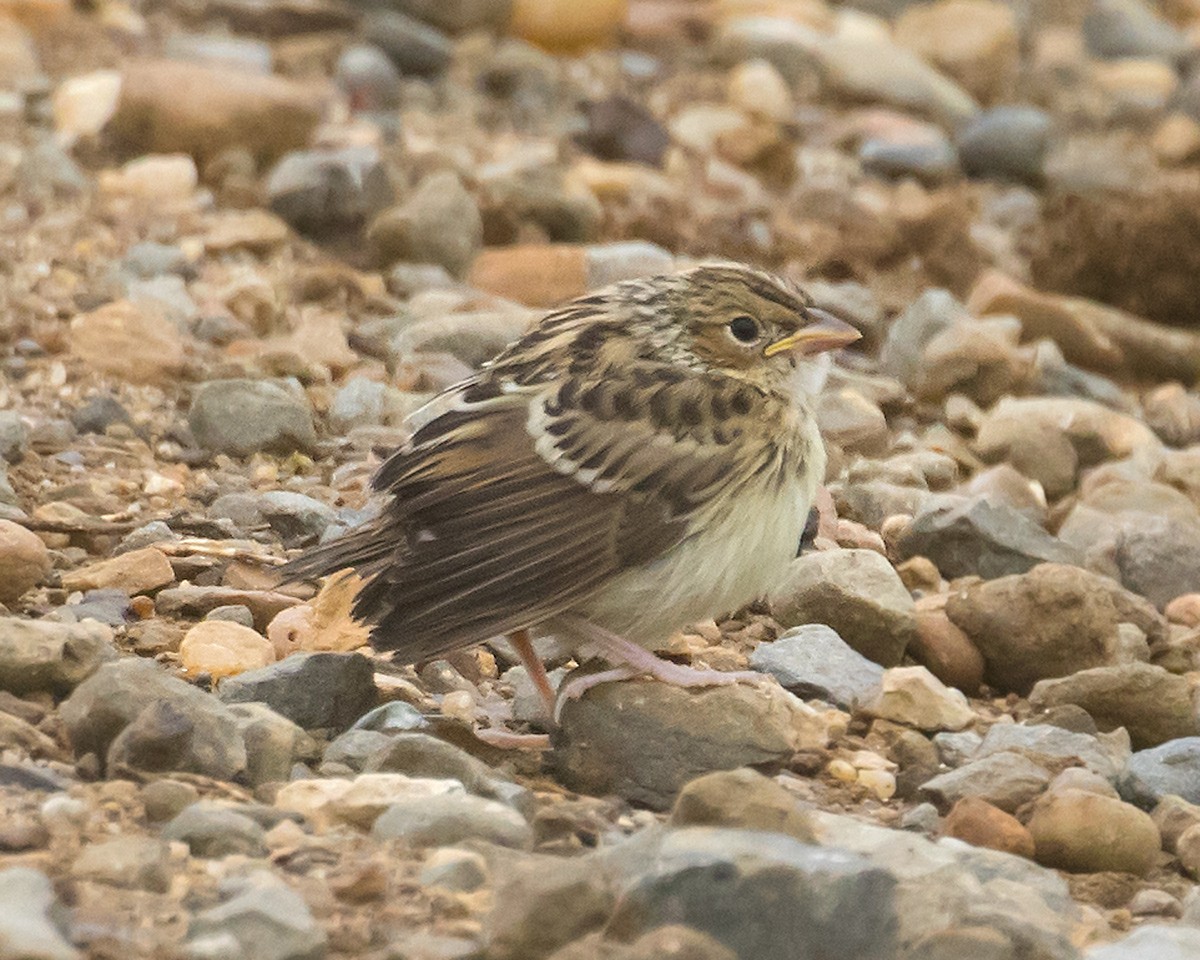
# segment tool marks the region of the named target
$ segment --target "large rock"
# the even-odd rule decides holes
[[[294,654],[277,663],[229,677],[220,684],[219,697],[228,703],[262,702],[305,729],[322,728],[344,730],[376,704],[377,692],[374,683],[374,671],[369,659],[354,653],[315,652]]]
[[[1045,769],[1020,754],[1006,751],[986,756],[928,780],[920,788],[920,794],[946,810],[964,798],[978,798],[1010,813],[1042,793],[1049,784],[1051,777]]]
[[[1048,770],[1081,764],[1088,770],[1114,783],[1127,764],[1131,753],[1128,735],[1119,731],[1109,734],[1094,735],[1044,723],[1014,724],[998,723],[990,727],[979,746],[971,753],[971,759],[981,759],[997,753],[1019,754]]]
[[[786,627],[820,622],[829,626],[856,651],[884,666],[894,666],[900,662],[909,643],[916,636],[916,621],[912,599],[897,573],[883,556],[870,550],[858,549],[820,552],[801,557],[791,563],[785,581],[771,594],[770,603],[775,618]]]
[[[947,616],[973,641],[985,658],[987,681],[999,689],[1027,693],[1038,680],[1068,675],[1084,669],[1116,664],[1123,660],[1117,625],[1130,621],[1148,633],[1160,631],[1160,621],[1150,606],[1109,579],[1072,566],[1045,563],[1024,574],[973,584],[952,592],[946,607]]]
[[[1145,875],[1156,864],[1161,845],[1158,828],[1148,814],[1120,800],[1077,789],[1064,789],[1050,792],[1036,803],[1028,825],[1035,841],[1037,861],[1047,865],[1074,872],[1092,873],[1109,871]]]
[[[275,382],[243,379],[207,381],[196,390],[188,416],[189,424],[198,444],[207,450],[242,457],[260,452],[289,453],[296,450],[309,451],[315,446],[316,437],[311,408],[302,395]]]
[[[689,690],[654,682],[637,680],[598,685],[563,706],[555,743],[554,763],[564,781],[574,789],[598,795],[612,793],[655,809],[668,809],[682,785],[705,773],[741,767],[781,765],[799,748],[823,748],[829,735],[825,718],[777,686],[753,687],[744,684]]]
[[[965,696],[959,691],[945,686],[923,666],[891,668],[885,672],[873,696],[862,705],[863,711],[873,716],[926,731],[960,730],[974,722],[976,717]]]
[[[1026,572],[1042,562],[1082,565],[1083,558],[1079,551],[1055,537],[1018,509],[978,497],[961,504],[931,505],[916,516],[898,544],[899,556],[905,558],[920,555],[932,560],[944,577],[950,578],[977,575],[987,579]]]
[[[76,757],[92,753],[105,762],[133,763],[152,770],[174,770],[197,773],[229,781],[246,768],[246,751],[236,718],[216,697],[171,676],[150,661],[123,658],[103,666],[77,687],[59,709]]]
[[[1083,670],[1066,677],[1038,681],[1029,696],[1032,707],[1046,709],[1064,704],[1075,704],[1088,712],[1101,730],[1126,729],[1136,750],[1152,747],[1174,739],[1200,735],[1200,720],[1190,685],[1186,678],[1147,663],[1135,662]]]
[[[683,923],[708,934],[733,950],[740,960],[791,960],[799,956],[880,960],[896,955],[895,878],[858,855],[806,845],[782,835],[751,831],[696,827],[670,831],[662,840],[648,869],[624,888],[608,930],[619,939],[628,940],[666,923]]]
[[[1122,797],[1147,808],[1152,807],[1166,795],[1176,795],[1194,804],[1200,804],[1200,737],[1188,737],[1166,742],[1158,746],[1137,752],[1132,756],[1118,785]]]
[[[42,581],[50,571],[51,563],[48,551],[44,543],[36,534],[9,520],[0,519],[0,603],[10,604],[17,600],[28,590]],[[0,457],[0,473],[3,473],[3,459]]]
[[[276,877],[264,870],[240,881],[228,900],[195,915],[188,926],[188,942],[191,956],[214,956],[214,944],[226,956],[231,939],[238,955],[257,960],[323,960],[327,952],[327,937],[321,925],[316,921],[304,899]]]
[[[202,162],[230,148],[243,148],[260,159],[269,159],[306,145],[322,114],[325,92],[278,76],[177,61],[141,61],[124,66],[119,101],[108,130],[130,154],[186,152]]]
[[[91,619],[76,623],[25,620],[3,616],[0,620],[0,689],[21,695],[41,691],[61,694],[70,691],[94,673],[105,662],[117,656],[112,629]]]
[[[175,577],[171,563],[163,552],[151,546],[118,555],[63,574],[62,586],[69,591],[78,591],[117,589],[131,595],[149,592],[173,582]]]
[[[883,675],[881,667],[854,650],[840,638],[836,632],[823,624],[809,624],[789,630],[773,642],[759,644],[750,656],[750,666],[755,670],[774,676],[784,688],[804,699],[820,699],[843,708],[851,708],[867,699],[874,691]]]
[[[464,794],[448,794],[443,796],[413,798],[392,804],[374,822],[371,835],[378,839],[399,839],[410,845],[424,847],[441,847],[472,841],[480,841],[508,848],[527,849],[532,848],[534,837],[533,830],[523,817],[510,807],[497,801]]]

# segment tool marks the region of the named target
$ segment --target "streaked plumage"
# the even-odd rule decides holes
[[[553,311],[479,373],[441,395],[411,417],[412,437],[379,469],[372,486],[389,498],[378,520],[340,540],[304,555],[284,569],[290,578],[325,575],[350,565],[369,580],[355,603],[355,615],[375,624],[372,643],[414,662],[527,628],[553,631],[558,616],[571,614],[651,649],[687,623],[738,607],[766,592],[794,556],[824,464],[824,452],[803,385],[805,355],[844,344],[858,336],[814,307],[801,290],[782,280],[744,266],[700,266],[680,274],[620,283]],[[759,336],[744,342],[748,317]]]

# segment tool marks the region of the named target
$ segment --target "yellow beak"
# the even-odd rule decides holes
[[[763,353],[769,357],[785,351],[793,350],[804,356],[810,356],[848,345],[860,339],[861,333],[845,322],[825,311],[815,308],[809,308],[806,314],[816,321],[795,332],[768,345]]]

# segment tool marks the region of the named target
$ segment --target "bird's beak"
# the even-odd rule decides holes
[[[817,308],[807,308],[807,315],[814,321],[799,330],[768,345],[764,352],[767,357],[786,351],[792,350],[803,356],[810,356],[848,345],[860,339],[861,333],[845,322],[825,311]]]

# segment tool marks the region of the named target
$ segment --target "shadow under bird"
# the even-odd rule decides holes
[[[475,375],[443,392],[409,418],[410,438],[381,465],[372,486],[387,498],[379,516],[346,536],[305,553],[280,569],[285,579],[313,578],[351,567],[367,580],[355,602],[354,615],[372,625],[372,646],[416,663],[507,634],[552,712],[554,696],[530,635],[553,634],[618,666],[568,683],[561,697],[577,696],[600,681],[643,674],[686,687],[734,682],[748,675],[696,669],[663,660],[652,652],[683,626],[740,607],[768,592],[794,557],[826,462],[812,407],[831,351],[859,339],[858,331],[816,306],[799,286],[754,268],[724,263],[699,266],[679,273],[617,283],[552,311]]]

